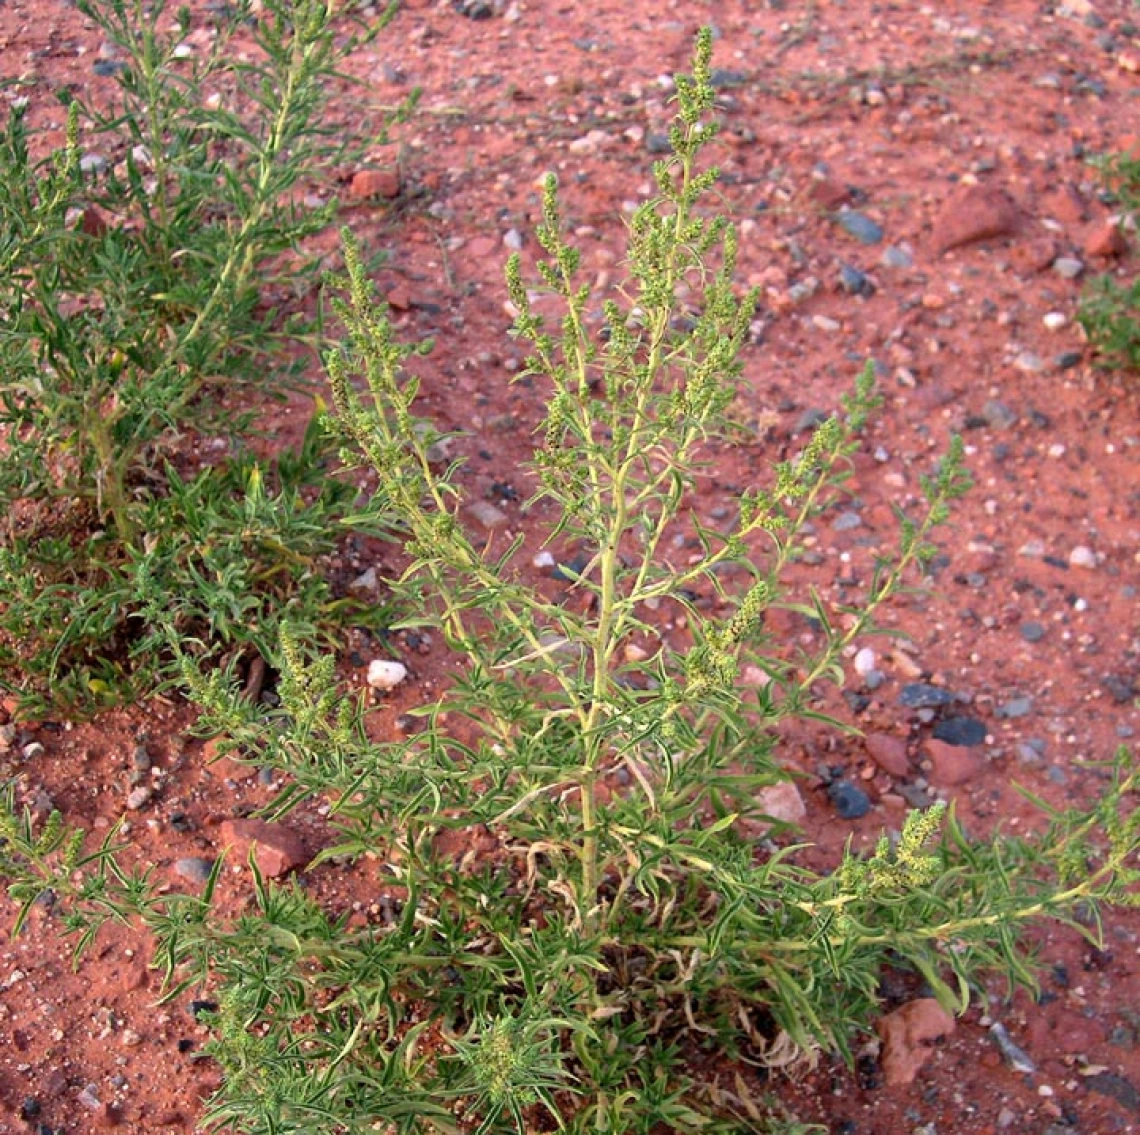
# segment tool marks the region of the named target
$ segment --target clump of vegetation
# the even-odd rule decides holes
[[[1105,273],[1092,278],[1082,296],[1078,320],[1103,361],[1107,366],[1134,370],[1140,368],[1140,278],[1121,284],[1112,275]],[[1098,164],[1104,182],[1114,195],[1124,217],[1135,219],[1140,213],[1140,159],[1130,153],[1105,156]]]
[[[208,28],[194,26],[188,8],[173,14],[162,4],[112,0],[80,5],[113,46],[114,99],[106,111],[70,101],[64,145],[40,160],[33,157],[24,108],[14,108],[0,142],[0,513],[0,674],[29,699],[90,704],[154,682],[151,642],[137,616],[157,579],[178,604],[182,634],[206,636],[210,650],[260,641],[291,608],[310,621],[330,605],[312,567],[344,516],[345,494],[329,489],[303,499],[298,487],[323,479],[330,454],[317,432],[307,440],[290,472],[254,464],[241,440],[252,419],[237,406],[242,391],[275,398],[297,383],[305,360],[296,347],[312,328],[296,316],[282,316],[266,302],[267,286],[287,264],[290,277],[312,271],[297,254],[301,240],[327,225],[334,205],[304,207],[298,192],[334,149],[324,117],[329,82],[352,43],[333,37],[333,7],[322,0],[267,0],[254,16],[250,2],[229,5]],[[228,468],[198,472],[185,468],[191,441],[223,434],[240,452]],[[230,596],[235,586],[246,592],[239,615]],[[246,514],[252,527],[239,538]]]
[[[431,458],[437,434],[415,415],[417,382],[349,239],[339,316],[347,339],[327,354],[333,405],[328,423],[347,459],[376,473],[375,512],[398,517],[407,563],[390,585],[408,626],[437,627],[460,661],[453,684],[417,713],[425,728],[392,742],[369,736],[367,703],[340,690],[332,657],[316,657],[286,631],[275,650],[280,708],[252,707],[228,676],[182,655],[182,676],[209,733],[221,733],[286,785],[264,814],[279,818],[309,798],[326,801],[335,838],[316,860],[365,870],[390,917],[363,926],[321,906],[302,886],[265,881],[251,858],[255,904],[232,922],[212,909],[220,864],[202,895],[157,894],[148,879],[117,866],[112,837],[91,851],[55,817],[41,830],[9,808],[0,865],[25,908],[49,887],[81,943],[109,916],[141,921],[156,937],[169,997],[192,988],[216,1003],[210,1049],[225,1075],[205,1122],[240,1133],[515,1132],[805,1131],[791,1120],[773,1118],[739,1066],[784,1067],[828,1050],[846,1054],[875,1013],[884,966],[912,969],[946,1006],[960,1011],[984,971],[1032,981],[1019,933],[1026,921],[1052,915],[1087,928],[1101,902],[1137,902],[1138,772],[1122,752],[1106,795],[1092,810],[1053,813],[1039,838],[972,843],[942,806],[914,813],[867,857],[848,851],[832,872],[813,870],[787,841],[757,840],[747,820],[780,830],[765,813],[763,789],[782,778],[774,734],[781,721],[818,716],[815,687],[840,678],[844,648],[873,629],[876,610],[930,560],[934,535],[968,485],[957,441],[923,482],[919,513],[901,517],[898,550],[873,573],[860,604],[841,611],[785,593],[786,568],[802,548],[807,522],[832,500],[875,401],[871,370],[797,454],[740,496],[734,522],[719,530],[696,525],[697,553],[675,563],[671,535],[694,528],[689,506],[707,474],[713,446],[730,441],[729,413],[755,297],[734,287],[735,231],[710,205],[717,174],[698,161],[714,134],[710,32],[698,35],[692,76],[679,75],[671,157],[655,165],[656,193],[631,218],[625,299],[603,301],[601,328],[591,329],[592,296],[561,226],[555,181],[546,182],[537,274],[561,306],[557,330],[544,325],[517,256],[506,273],[519,336],[532,347],[526,371],[546,384],[545,414],[534,458],[535,499],[552,511],[549,546],[585,550],[561,568],[568,587],[530,583],[517,540],[494,552],[467,537],[458,480]],[[787,607],[810,615],[818,629],[816,650],[789,651],[768,620]],[[738,677],[746,664],[766,679],[744,691]],[[701,594],[720,598],[729,613],[714,616]],[[696,312],[676,319],[683,288]]]

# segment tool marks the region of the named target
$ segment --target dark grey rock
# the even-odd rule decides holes
[[[861,212],[844,208],[835,217],[838,224],[850,235],[863,244],[876,244],[881,242],[884,234],[881,226]]]
[[[956,695],[952,691],[925,683],[910,683],[903,687],[898,696],[898,705],[909,708],[935,708],[953,704],[956,699]]]
[[[906,802],[911,808],[922,809],[929,807],[934,803],[934,799],[924,787],[918,785],[904,783],[896,786],[895,790]]]
[[[124,62],[118,60],[106,59],[97,59],[93,65],[93,72],[100,77],[111,77],[125,70],[126,66]]]
[[[829,415],[826,411],[818,408],[809,408],[802,413],[793,428],[793,434],[800,434],[812,430],[827,420]]]
[[[840,284],[848,294],[869,296],[873,294],[875,290],[874,284],[864,272],[846,263],[840,263]]]
[[[748,77],[746,73],[742,71],[722,68],[712,68],[710,75],[711,85],[716,88],[726,88],[739,87],[746,84]]]
[[[841,513],[832,524],[832,529],[837,532],[847,531],[862,526],[862,519],[859,513],[849,510]]]
[[[844,819],[857,819],[867,814],[871,807],[870,799],[862,789],[848,781],[841,780],[835,782],[829,786],[828,793],[835,808],[840,817]]]
[[[1019,633],[1027,642],[1034,643],[1041,641],[1044,637],[1046,633],[1046,628],[1040,622],[1034,621],[1028,621],[1021,624],[1019,628]]]
[[[1104,677],[1102,684],[1116,703],[1121,704],[1128,704],[1137,694],[1136,686],[1132,679],[1124,675],[1116,674],[1109,674]]]
[[[953,746],[971,747],[984,743],[987,733],[986,725],[978,719],[966,716],[948,718],[938,722],[933,729],[933,738]]]
[[[669,135],[657,132],[652,132],[646,135],[646,147],[648,152],[653,155],[670,153],[672,150]]]

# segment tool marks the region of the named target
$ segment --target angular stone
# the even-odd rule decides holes
[[[1044,271],[1053,263],[1057,255],[1057,245],[1051,237],[1040,237],[1023,243],[1019,243],[1010,251],[1010,262],[1015,272],[1022,276],[1028,276]]]
[[[806,818],[807,810],[797,787],[793,781],[781,781],[774,784],[765,786],[756,793],[754,799],[759,810],[767,817],[778,823],[791,824],[799,824]]]
[[[232,849],[234,862],[246,862],[252,849],[257,866],[262,875],[268,878],[278,878],[303,867],[311,858],[306,843],[294,829],[279,823],[271,823],[255,819],[226,820],[221,826],[220,832],[222,845]]]
[[[486,529],[493,529],[505,525],[509,519],[506,513],[488,501],[482,500],[477,500],[470,503],[467,507],[467,513],[477,524]]]
[[[956,700],[955,694],[945,688],[919,682],[909,684],[903,687],[898,696],[898,704],[907,708],[936,708],[951,704]]]
[[[350,185],[351,194],[356,200],[363,201],[378,198],[393,199],[400,194],[400,179],[397,171],[388,169],[370,170],[366,169],[355,172]]]
[[[983,744],[987,734],[987,729],[984,723],[978,719],[966,716],[945,718],[934,726],[933,735],[936,739],[950,745],[968,747]]]
[[[875,1027],[882,1042],[881,1064],[887,1086],[900,1086],[912,1083],[932,1052],[928,1043],[955,1032],[956,1021],[932,998],[923,998],[911,1002],[879,1019]]]
[[[808,191],[808,198],[814,203],[826,209],[836,209],[848,202],[851,193],[847,185],[830,178],[813,181]]]
[[[198,857],[187,857],[176,860],[173,865],[173,869],[176,874],[190,882],[197,884],[203,884],[207,882],[214,865],[214,860]]]
[[[1011,235],[1019,228],[1021,217],[1018,207],[1005,191],[993,186],[971,185],[959,189],[945,202],[934,223],[933,242],[939,253],[981,241]]]
[[[1117,221],[1113,220],[1102,224],[1089,235],[1084,246],[1084,254],[1091,258],[1113,259],[1124,255],[1127,251],[1127,242]]]
[[[932,766],[929,778],[932,784],[942,787],[954,787],[965,783],[977,777],[984,767],[984,762],[972,747],[966,747],[952,744],[934,738],[927,741],[925,748]]]
[[[898,778],[903,778],[908,774],[909,768],[906,742],[903,738],[883,733],[868,733],[864,739],[864,746],[868,754],[877,765],[892,776]]]

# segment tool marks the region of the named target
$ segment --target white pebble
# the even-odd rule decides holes
[[[384,691],[390,690],[406,679],[407,675],[407,668],[402,663],[390,660],[375,659],[369,662],[367,674],[367,684],[373,688]]]
[[[547,550],[543,550],[535,554],[532,561],[533,566],[538,569],[545,569],[553,567],[556,562],[555,558],[552,553]]]
[[[1095,552],[1089,547],[1082,545],[1078,545],[1073,548],[1069,556],[1069,560],[1070,566],[1092,569],[1097,567],[1097,558]]]
[[[149,802],[152,796],[152,790],[146,786],[141,786],[132,790],[127,797],[126,804],[127,809],[132,811],[140,809]]]
[[[876,669],[877,659],[874,651],[868,647],[864,647],[857,652],[853,661],[853,665],[855,670],[860,676],[865,678]]]
[[[1051,331],[1058,331],[1066,325],[1067,319],[1063,313],[1054,311],[1046,314],[1043,318],[1043,322],[1047,329]]]

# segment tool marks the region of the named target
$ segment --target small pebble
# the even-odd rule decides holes
[[[882,253],[881,260],[882,266],[898,270],[903,270],[911,268],[914,262],[913,257],[906,249],[898,246],[888,246]]]
[[[175,873],[190,882],[197,884],[206,884],[214,867],[214,860],[198,857],[187,857],[176,860],[173,865]]]
[[[105,171],[109,164],[107,158],[100,154],[90,152],[83,155],[80,160],[79,165],[80,171],[85,174],[99,174]]]
[[[934,738],[952,746],[970,747],[983,744],[988,733],[985,724],[978,719],[966,716],[945,718],[936,724],[932,732]]]
[[[843,208],[836,216],[837,223],[850,235],[863,244],[877,244],[883,240],[883,228],[865,215],[857,211]]]
[[[1046,629],[1040,622],[1032,621],[1022,623],[1019,629],[1020,634],[1027,642],[1034,643],[1041,641],[1044,637],[1046,633]]]
[[[386,691],[393,689],[406,679],[408,672],[405,665],[397,661],[381,659],[375,659],[369,662],[366,680],[368,685],[375,689]]]
[[[1071,551],[1069,557],[1069,564],[1073,567],[1079,567],[1089,569],[1093,569],[1097,567],[1097,558],[1095,552],[1087,546],[1081,545],[1077,545]]]
[[[1059,330],[1065,326],[1067,322],[1066,316],[1060,312],[1049,312],[1043,318],[1043,322],[1047,329],[1051,331],[1055,331]]]
[[[152,799],[152,791],[149,787],[141,786],[132,790],[128,795],[126,801],[126,809],[133,811],[140,810]]]
[[[864,647],[857,652],[853,661],[853,666],[857,674],[865,678],[876,670],[877,660],[874,650],[868,647]]]
[[[1008,719],[1024,717],[1032,713],[1034,704],[1032,697],[1019,697],[1010,700],[997,708],[996,712],[997,716]]]
[[[828,793],[835,808],[840,817],[844,819],[857,819],[865,815],[869,812],[871,805],[870,799],[863,790],[847,781],[838,781],[829,786]]]
[[[95,1111],[101,1110],[102,1104],[98,1096],[98,1087],[94,1084],[87,1084],[78,1095],[78,1101],[86,1110]]]
[[[1052,267],[1055,272],[1063,278],[1068,279],[1074,279],[1082,273],[1084,266],[1082,262],[1074,258],[1068,257],[1061,257],[1054,260]]]
[[[995,399],[990,399],[983,405],[982,416],[989,427],[996,430],[1005,430],[1011,428],[1018,420],[1018,414],[1005,403]]]
[[[899,693],[898,700],[899,705],[909,708],[933,708],[945,706],[951,704],[956,700],[953,692],[944,688],[935,686],[925,683],[911,683],[904,686]]]
[[[875,289],[873,284],[866,274],[849,264],[841,263],[840,268],[840,283],[843,290],[852,295],[861,295],[868,296],[872,295]]]

